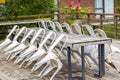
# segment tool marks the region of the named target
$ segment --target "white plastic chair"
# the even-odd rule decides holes
[[[118,69],[115,64],[111,61],[111,53],[115,51],[116,53],[116,51],[119,52],[120,52],[120,50],[112,45],[110,44],[105,44],[105,62],[118,71]],[[99,36],[107,38],[107,36],[105,32],[103,30],[99,29],[95,29],[94,31],[97,36]],[[115,50],[114,51],[114,49],[115,49]]]
[[[43,46],[49,38],[53,35],[55,35],[56,36],[54,32],[52,31],[50,31],[43,41],[39,44],[39,48],[37,49],[36,47],[37,51],[33,54],[38,53],[40,52],[38,51],[42,52],[40,51],[44,51]],[[30,50],[28,53],[27,49],[23,54],[19,55],[17,59],[15,60],[14,64],[16,64],[23,60],[24,59],[25,59],[26,62],[26,60],[25,57],[26,59],[27,55],[30,55]],[[24,62],[24,61],[23,61],[23,62]]]
[[[96,36],[93,29],[90,25],[85,25],[85,27],[89,33],[91,37],[92,35],[93,37]]]
[[[60,24],[59,22],[54,22],[55,25],[57,29],[56,30],[58,29],[58,31],[63,32],[65,33],[62,28],[64,28],[69,32],[67,33],[73,34],[72,28],[68,25],[70,24],[64,23]],[[65,49],[61,52],[60,51],[60,47],[58,46],[54,49],[57,53],[62,53],[64,55],[60,55],[61,57],[59,58],[63,59],[66,59],[67,53],[67,51]],[[75,60],[72,55],[71,57],[71,59],[74,63]]]
[[[39,56],[43,55],[46,51],[43,47],[48,40],[48,38],[49,40],[52,35],[53,37],[53,39],[51,44],[52,44],[54,40],[56,37],[56,36],[55,32],[51,31],[50,31],[43,41],[39,44],[39,46],[37,50],[31,57],[26,59],[26,61],[29,61],[27,65],[25,66],[27,67],[34,61],[36,61],[39,57]]]
[[[50,21],[51,20],[47,20],[45,21],[41,21],[41,23],[44,29],[50,30],[47,28],[50,28],[50,26],[52,30],[55,31],[56,31],[56,28],[54,22]]]
[[[39,26],[40,28],[40,22],[41,24],[45,30],[46,28],[47,30],[47,27],[45,23],[46,22],[42,20],[41,22],[40,20]]]
[[[52,51],[59,42],[65,37],[66,37],[65,43],[64,44],[61,50],[62,50],[65,45],[67,40],[68,40],[68,37],[64,34],[60,34],[60,35],[50,47],[48,51],[43,54],[42,59],[37,62],[33,67],[31,71],[33,72],[34,71],[41,67],[43,64],[47,63],[47,64],[45,68],[44,66],[44,68],[40,74],[38,76],[44,77],[43,76],[47,75],[47,73],[49,73],[52,69],[57,67],[57,69],[50,79],[51,80],[53,79],[55,75],[59,72],[62,67],[62,63],[59,59],[58,57],[60,54],[57,55],[53,52]],[[30,59],[34,57],[32,57],[31,56],[29,60],[32,60]],[[49,67],[47,67],[48,66],[49,64]]]
[[[50,21],[47,22],[49,23],[51,28],[52,28],[53,31],[57,31],[55,26],[54,22]]]
[[[83,35],[81,27],[76,23],[72,23],[74,24],[71,24],[71,26],[76,32],[78,34],[81,36]]]
[[[37,50],[37,46],[35,46],[35,44],[34,44],[38,37],[39,37],[39,35],[41,35],[42,34],[42,38],[44,37],[45,34],[45,30],[40,28],[35,35],[34,34],[32,40],[30,41],[30,45],[23,51],[19,53],[21,55],[18,56],[18,58],[15,60],[14,64],[16,64],[17,59],[21,56],[23,56],[23,59],[24,59],[24,56],[27,56],[29,54],[35,51],[35,50]],[[41,39],[41,41],[43,40]],[[20,53],[21,53],[21,54]],[[15,55],[14,55],[15,56]]]
[[[53,22],[48,20],[48,21],[42,21],[42,24],[45,27],[45,29],[48,28],[48,23],[52,29],[53,31],[59,30],[58,31],[63,32],[63,30],[62,27],[59,22]],[[58,53],[60,52],[58,48],[53,49]],[[62,57],[61,58],[65,59],[67,57],[61,55]],[[48,49],[48,45],[44,45],[46,49]],[[64,53],[65,53],[65,50],[64,50]],[[64,57],[64,58],[63,57]]]
[[[101,29],[95,29],[94,32],[96,36],[99,36],[107,38],[107,36],[105,32]]]
[[[72,28],[68,25],[70,24],[64,23],[61,24],[62,28],[64,28],[65,27],[68,32],[68,33],[73,34]]]
[[[60,32],[64,32],[60,23],[58,22],[54,22],[55,26],[57,27]]]
[[[11,44],[2,50],[4,50],[6,52],[10,50],[16,46],[19,45],[19,42],[17,41],[18,37],[22,34],[23,30],[24,32],[27,31],[25,27],[22,27],[18,33],[18,35],[17,33],[13,40]]]
[[[27,46],[25,43],[27,38],[28,38],[32,35],[34,35],[36,31],[34,29],[30,29],[30,31],[27,31],[29,32],[25,35],[24,36],[20,43],[18,44],[20,45],[18,45],[14,48],[13,49],[6,52],[5,53],[6,57],[8,55],[7,59],[5,60],[8,60],[12,54],[13,52],[13,54],[18,51],[25,49]]]
[[[63,29],[61,28],[67,28],[65,29],[69,32],[67,33],[74,34],[75,34],[72,29],[72,28],[76,28],[75,29],[77,32],[77,34],[82,36],[82,32],[81,28],[78,24],[74,23],[70,26],[70,25],[66,23],[62,23],[61,26],[58,22],[54,23],[57,25],[59,30],[62,32],[63,32]],[[80,57],[81,59],[80,54],[77,53],[73,51],[74,52],[71,57],[71,59],[73,62],[77,60],[78,61],[80,61]],[[67,51],[65,49],[61,52],[64,54],[62,57],[65,57],[61,59],[65,59],[67,55]],[[60,53],[59,49],[57,48],[59,47],[55,48],[55,50],[59,53]]]
[[[98,54],[95,54],[99,52],[95,51],[99,48],[98,47],[97,45],[91,45],[84,48],[88,48],[86,49],[85,50],[85,51],[87,54],[92,60],[97,66],[98,64],[96,56]],[[110,58],[111,54],[110,53],[112,52],[110,44],[105,44],[105,62],[107,63],[112,67],[116,69],[117,69],[115,65],[111,62]],[[91,36],[97,36],[106,37],[107,39],[107,37],[104,31],[100,29],[95,29],[95,31],[93,30],[91,26],[87,25],[86,24],[86,28]]]
[[[19,29],[19,26],[17,25],[15,25],[7,36],[5,40],[0,44],[0,49],[4,48],[4,47],[12,42],[10,38],[14,32],[15,30]],[[17,32],[16,31],[16,33],[17,33]]]

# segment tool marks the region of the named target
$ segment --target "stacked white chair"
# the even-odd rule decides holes
[[[93,45],[85,47],[88,49],[85,49],[89,51],[86,51],[86,52],[88,56],[89,57],[90,57],[95,64],[98,65],[97,58],[96,59],[97,55],[96,57],[97,54],[95,53],[99,53],[95,50],[98,50],[98,46],[96,45]],[[118,70],[116,66],[111,62],[111,55],[112,49],[111,48],[111,44],[105,44],[105,62],[115,69]],[[94,31],[90,25],[87,25],[85,26],[90,35],[94,37],[95,36],[99,36],[107,38],[106,34],[103,30],[99,29],[95,29]],[[91,49],[90,50],[90,48],[91,48]]]
[[[34,55],[35,53],[40,53],[41,54],[45,52],[45,49],[43,48],[43,45],[46,43],[47,40],[53,35],[54,35],[54,32],[53,31],[48,32],[48,35],[47,36],[45,36],[45,39],[40,43],[38,48],[34,46],[34,49],[32,47],[30,47],[24,51],[24,53],[23,53],[18,56],[17,59],[15,60],[14,64],[16,64],[19,63],[20,61],[24,60],[23,63],[24,61],[27,61],[28,58],[31,56],[32,56],[33,53],[31,52],[36,51],[34,52]],[[26,65],[29,66],[30,64]],[[30,51],[30,50],[32,50]],[[56,35],[55,35],[56,36]],[[28,56],[29,56],[29,57]],[[25,58],[26,58],[26,59]],[[25,59],[25,60],[24,60]]]
[[[50,79],[50,80],[54,79],[53,78],[58,72],[62,67],[62,62],[60,61],[58,56],[61,54],[54,55],[56,54],[53,52],[52,51],[54,48],[62,38],[66,37],[66,42],[67,40],[67,36],[64,34],[60,34],[60,35],[50,47],[48,51],[43,53],[40,55],[38,54],[40,53],[37,53],[30,57],[29,60],[32,61],[35,59],[33,58],[37,59],[34,57],[38,57],[38,56],[42,58],[44,59],[42,59],[37,61],[37,63],[33,66],[32,71],[35,71],[36,70],[44,64],[47,63],[47,65],[46,66],[38,76],[44,77],[42,76],[44,76],[54,68],[58,67],[54,74],[53,75]]]
[[[21,35],[23,31],[26,31],[26,28],[24,27],[23,26],[21,30],[20,28],[20,31],[15,35],[14,39],[13,39],[11,44],[2,50],[4,50],[6,52],[10,50],[16,46],[19,45],[18,39],[20,35]]]
[[[49,21],[40,21],[39,26],[39,28],[35,29],[34,28],[30,28],[22,27],[20,30],[19,27],[17,25],[13,27],[13,28],[8,35],[3,43],[0,44],[0,49],[3,49],[7,60],[10,60],[15,59],[14,64],[16,64],[20,63],[19,68],[21,68],[24,64],[26,68],[32,64],[33,63],[34,63],[33,68],[32,66],[31,72],[33,72],[37,70],[42,67],[43,67],[38,76],[39,77],[41,78],[45,76],[49,73],[55,68],[57,68],[56,70],[51,77],[50,80],[53,80],[56,74],[61,70],[63,65],[62,63],[62,59],[66,59],[67,57],[67,50],[64,48],[67,46],[65,46],[68,39],[68,34],[71,35],[76,35],[73,30],[72,28],[74,28],[74,29],[78,35],[76,36],[82,36],[84,35],[82,30],[80,26],[79,25],[75,23],[70,26],[69,24],[65,23],[60,24],[59,22],[54,22],[47,20]],[[98,48],[97,49],[96,45],[91,45],[93,46],[85,46],[85,52],[92,60],[96,65],[98,64],[96,59],[94,56]],[[80,56],[81,50],[80,48],[78,49],[71,49],[76,52],[77,50],[77,53],[73,53],[71,56],[71,59],[74,60],[80,61],[81,57]],[[96,32],[100,32],[101,30],[96,29],[95,31],[88,25],[87,24],[86,28],[91,36],[98,36],[94,33]],[[109,59],[106,57],[110,51],[110,46],[106,44],[105,45],[105,49],[106,49],[109,51],[105,51],[106,56],[105,54],[106,59]],[[30,41],[26,46],[25,42],[26,42],[28,38],[30,38]],[[85,61],[88,65],[90,64],[86,56]],[[21,41],[18,41],[18,39],[20,38],[18,37],[22,35],[23,37]],[[107,37],[105,33],[100,35],[103,37]],[[15,34],[14,38],[12,39],[9,38],[14,34]],[[64,44],[61,44],[61,40],[62,42],[64,39]],[[52,31],[48,29],[51,28],[52,30]],[[65,27],[67,29],[64,31]],[[42,25],[43,28],[41,28]],[[8,45],[7,46],[7,47],[4,46]],[[65,34],[68,33],[67,35]],[[46,64],[45,66],[43,65]],[[37,42],[37,46],[36,44]],[[68,32],[65,32],[66,31]]]
[[[19,26],[17,25],[16,24],[7,36],[5,40],[3,40],[5,41],[0,44],[0,49],[4,48],[5,46],[10,44],[12,42],[11,38],[13,34],[13,33],[16,34],[14,33],[18,28],[19,30]],[[16,33],[17,33],[17,32],[16,31]]]
[[[35,30],[34,29],[30,29],[30,31],[28,31],[28,33],[24,35],[24,36],[19,44],[20,45],[18,45],[14,48],[13,49],[6,52],[5,53],[6,57],[8,54],[7,61],[9,59],[12,54],[13,53],[24,49],[28,46],[24,43],[27,41],[27,38],[31,37],[29,36],[35,33]]]

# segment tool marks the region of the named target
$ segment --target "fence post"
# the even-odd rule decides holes
[[[87,18],[87,24],[90,25],[90,13],[88,13],[87,16],[88,20]]]
[[[58,22],[60,22],[60,13],[56,16],[58,16]]]
[[[114,15],[114,38],[118,39],[118,35],[117,24],[117,15]]]
[[[103,29],[103,14],[100,14],[100,29]]]

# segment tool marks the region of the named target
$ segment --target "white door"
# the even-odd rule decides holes
[[[105,13],[112,14],[114,14],[114,0],[104,0],[105,2]],[[108,15],[110,16],[104,16],[107,18],[112,17],[114,16]]]

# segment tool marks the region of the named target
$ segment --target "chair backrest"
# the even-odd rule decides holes
[[[46,22],[42,20],[40,21],[44,29],[48,29],[45,23]],[[40,22],[39,25],[40,27]]]
[[[90,25],[85,25],[86,28],[90,35],[91,36],[96,36],[93,29]]]
[[[72,23],[74,24],[71,24],[71,26],[73,30],[73,33],[75,29],[75,33],[76,33],[80,35],[83,35],[81,27],[76,23]]]
[[[94,31],[96,34],[97,36],[97,32],[99,36],[107,38],[107,36],[105,32],[101,29],[95,29]]]
[[[60,34],[56,39],[53,44],[49,47],[48,51],[52,51],[57,44],[65,37],[67,39],[64,39],[64,43],[61,49],[62,52],[62,50],[65,46],[68,39],[68,36],[64,34]]]
[[[72,28],[68,25],[70,24],[64,23],[61,24],[62,28],[67,28],[65,29],[69,32],[67,33],[73,34]]]
[[[24,34],[22,41],[21,39],[21,43],[24,43],[26,40],[30,35],[33,35],[37,32],[33,29],[29,29],[31,30],[25,35]]]
[[[54,22],[57,28],[60,32],[64,32],[60,23],[58,22]]]
[[[39,29],[36,33],[35,35],[34,33],[32,40],[31,39],[30,43],[32,46],[37,38],[38,38],[41,33],[42,33],[41,42],[45,35],[45,29],[39,28]]]
[[[7,38],[11,38],[10,37],[15,30],[20,28],[19,27],[18,25],[15,25],[7,36]],[[17,33],[17,32],[16,31],[16,33]]]
[[[39,48],[42,48],[45,43],[46,43],[48,39],[50,39],[51,36],[53,36],[52,42],[50,43],[53,43],[56,37],[56,33],[52,31],[49,31],[47,35],[45,37],[43,41],[39,44]]]
[[[15,36],[13,40],[16,41],[17,41],[17,40],[21,33],[22,35],[22,32],[26,32],[27,31],[26,27],[21,27],[23,28],[19,29],[19,31]]]
[[[50,25],[53,31],[57,31],[56,28],[55,24],[53,23],[55,22],[49,21],[48,22]]]

